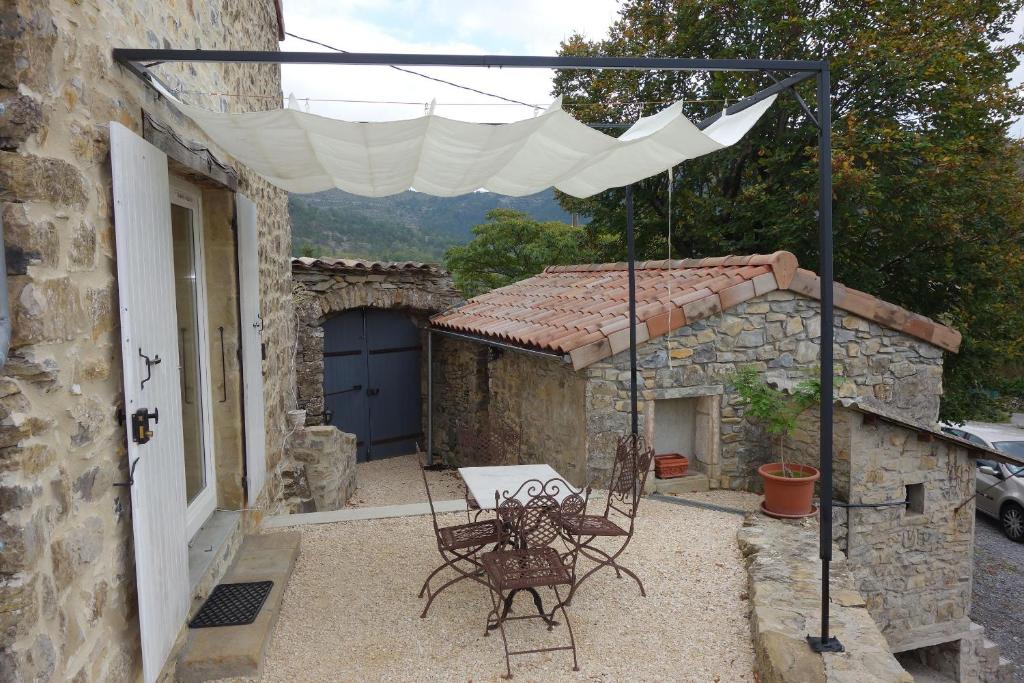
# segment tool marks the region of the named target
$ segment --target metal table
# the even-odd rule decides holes
[[[523,484],[531,480],[546,482],[552,479],[560,479],[566,484],[554,497],[559,504],[569,495],[581,492],[574,488],[555,470],[551,466],[545,464],[463,467],[458,470],[468,489],[481,510],[496,510],[497,496],[516,493],[516,498],[525,504],[530,499],[526,490],[520,490]],[[551,627],[558,624],[551,620],[546,617],[541,596],[533,587],[525,590],[531,594],[537,611]],[[513,599],[520,590],[514,590],[506,597],[503,617],[510,611]],[[488,626],[488,630],[497,628],[497,624]]]
[[[579,493],[580,491],[571,487],[565,478],[547,464],[531,464],[527,465],[464,467],[457,469],[470,493],[481,510],[491,510],[496,508],[496,494],[515,493],[525,482],[534,479],[544,482],[556,478],[566,481],[566,485],[555,498],[560,504],[563,499],[572,493]],[[528,499],[525,491],[521,491],[517,497],[525,504]]]

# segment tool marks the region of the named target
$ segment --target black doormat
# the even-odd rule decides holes
[[[190,628],[198,628],[243,625],[251,624],[255,620],[273,585],[272,581],[222,584],[216,586],[207,600],[189,624]]]

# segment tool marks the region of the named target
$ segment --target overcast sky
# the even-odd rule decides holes
[[[289,32],[351,51],[382,52],[554,55],[563,39],[578,31],[592,39],[603,37],[617,15],[618,0],[284,0],[285,24]],[[457,119],[495,122],[515,120],[532,116],[531,108],[493,104],[499,101],[383,67],[283,66],[283,90],[300,98],[412,102],[408,104],[366,104],[351,102],[309,102],[309,111],[346,120],[386,120],[423,115],[425,103],[437,99],[437,113]],[[424,73],[544,107],[551,102],[551,71],[536,69],[423,68]],[[282,45],[283,50],[320,50],[324,49],[290,37]],[[1024,32],[1024,13],[1016,20],[1014,34]],[[1018,121],[1013,131],[1016,136],[1024,135],[1024,122]],[[1024,65],[1014,73],[1014,82],[1024,81]]]

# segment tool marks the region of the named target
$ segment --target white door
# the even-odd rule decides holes
[[[204,249],[201,193],[198,188],[180,180],[172,179],[170,196],[174,278],[179,359],[178,372],[180,382],[186,503],[186,536],[191,539],[214,510],[216,503],[216,491],[213,442],[212,394],[211,390]]]
[[[255,502],[264,485],[266,477],[265,428],[262,359],[262,317],[260,311],[260,292],[257,211],[254,203],[242,195],[236,193],[236,210],[240,313],[246,460],[247,501],[251,504]]]
[[[166,155],[121,125],[112,121],[110,131],[121,342],[129,464],[135,482],[130,486],[140,629],[145,682],[155,682],[185,620],[189,603],[188,588],[185,481],[174,278],[172,258],[171,211]],[[132,419],[138,413],[159,415],[158,420]]]

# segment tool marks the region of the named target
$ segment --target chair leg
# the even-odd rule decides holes
[[[573,671],[578,672],[579,670],[576,646],[574,636],[569,617],[565,608],[569,601],[562,601],[557,585],[553,587],[558,603],[552,611],[551,615],[552,621],[555,609],[560,609],[563,614],[564,622],[568,630],[573,658]]]
[[[591,569],[575,582],[566,601],[567,606],[571,602],[580,585],[587,579],[603,567],[609,566],[615,569],[617,577],[621,579],[621,572],[633,578],[638,585],[642,597],[647,597],[643,583],[635,573],[618,563],[617,559],[627,547],[628,543],[621,547],[618,551],[611,555],[596,547],[588,546],[585,552],[581,547],[581,552],[590,559],[597,562],[596,566]],[[603,559],[594,556],[588,553],[600,555]]]
[[[434,599],[448,587],[464,579],[471,579],[489,587],[487,583],[475,575],[479,565],[471,559],[481,548],[477,547],[465,554],[452,552],[453,558],[449,558],[442,550],[441,557],[447,561],[432,572],[423,586],[427,590],[428,600],[420,617],[425,618]],[[430,591],[428,585],[429,581],[440,571],[446,567],[452,568],[458,575],[440,586],[436,590]],[[473,565],[473,571],[467,572],[458,566],[459,561],[464,561]],[[419,597],[423,596],[422,589]]]
[[[423,598],[425,592],[428,592],[429,586],[429,581],[441,571],[446,567],[449,566],[447,562],[438,567],[432,572],[428,576],[425,581],[419,593],[418,597]]]

